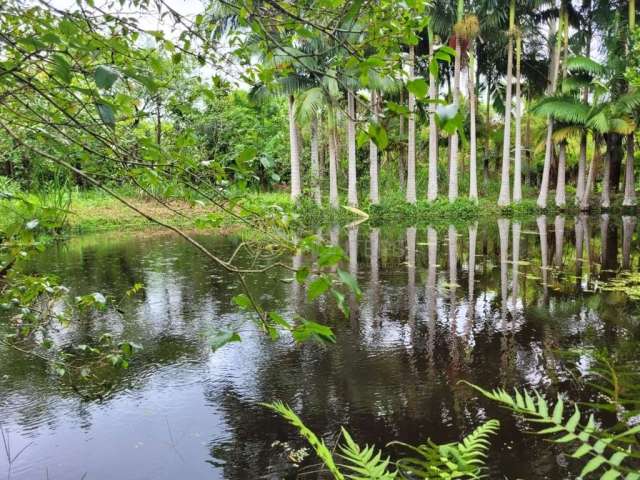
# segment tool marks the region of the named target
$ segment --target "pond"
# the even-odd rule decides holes
[[[364,295],[358,305],[353,298],[351,318],[345,319],[329,299],[306,303],[304,288],[289,281],[290,272],[275,272],[247,278],[251,289],[269,306],[331,325],[337,337],[336,345],[296,344],[288,337],[272,341],[246,327],[241,340],[212,353],[206,335],[238,320],[240,315],[230,299],[239,292],[233,277],[217,269],[181,239],[160,232],[101,235],[75,238],[47,249],[35,263],[34,269],[55,273],[74,295],[100,292],[122,300],[120,311],[89,316],[54,334],[65,343],[89,343],[105,332],[142,344],[130,367],[109,379],[111,389],[102,396],[87,399],[56,378],[45,365],[13,349],[0,345],[0,425],[13,455],[23,450],[11,467],[0,447],[0,474],[15,479],[223,479],[295,478],[296,473],[276,439],[296,449],[306,445],[293,430],[258,403],[279,399],[290,404],[312,429],[331,442],[343,424],[359,442],[383,446],[392,439],[415,443],[431,438],[439,442],[457,439],[488,418],[498,418],[502,424],[489,455],[492,478],[555,479],[571,477],[570,461],[557,449],[531,435],[522,434],[511,414],[483,399],[459,380],[467,380],[484,387],[525,386],[551,394],[574,391],[573,375],[557,352],[567,348],[606,345],[613,349],[637,338],[638,304],[619,292],[601,290],[602,283],[626,271],[640,269],[635,217],[594,216],[590,217],[541,217],[524,222],[501,220],[478,224],[417,228],[371,227],[333,228],[320,232],[328,240],[340,244],[350,257],[343,267],[358,277]],[[209,237],[200,234],[199,239],[220,254],[230,255],[242,239],[235,236]],[[127,299],[126,293],[136,281],[145,285],[143,293]],[[284,259],[300,266],[303,258]]]

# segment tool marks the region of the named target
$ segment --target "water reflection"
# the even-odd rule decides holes
[[[272,342],[252,330],[242,331],[243,340],[211,355],[205,333],[240,319],[230,300],[236,292],[232,278],[200,261],[192,250],[173,237],[159,235],[76,239],[46,252],[34,267],[56,272],[75,294],[101,291],[120,299],[133,282],[145,283],[145,294],[123,304],[123,314],[88,318],[57,334],[70,342],[85,342],[107,331],[143,344],[144,349],[128,370],[113,378],[113,393],[101,402],[84,402],[54,379],[43,365],[0,345],[0,421],[12,439],[14,451],[30,444],[12,470],[12,478],[82,478],[198,478],[294,478],[296,472],[271,442],[287,440],[296,448],[303,445],[292,430],[256,403],[280,398],[292,405],[312,428],[330,440],[341,425],[347,425],[359,441],[383,445],[393,438],[409,442],[453,440],[487,418],[499,418],[503,425],[490,454],[492,474],[513,478],[565,478],[569,475],[556,460],[554,451],[534,438],[518,434],[514,419],[497,407],[476,397],[460,380],[467,380],[487,387],[524,385],[551,393],[572,388],[570,380],[555,353],[561,347],[607,344],[611,347],[638,333],[630,321],[638,315],[638,306],[619,293],[600,291],[601,283],[622,271],[638,269],[637,218],[605,216],[541,217],[527,223],[500,219],[491,223],[399,229],[361,225],[318,232],[335,245],[342,245],[350,258],[340,267],[358,278],[364,293],[359,304],[352,295],[350,320],[343,319],[331,297],[308,303],[303,287],[287,281],[288,272],[246,277],[251,289],[269,309],[285,307],[290,317],[296,311],[333,327],[338,339],[336,345],[296,344],[288,337]],[[234,252],[242,239],[230,237],[200,239],[222,254]],[[296,254],[289,260],[294,269],[315,259]],[[7,469],[0,455],[0,475]]]

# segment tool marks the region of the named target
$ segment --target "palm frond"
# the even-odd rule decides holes
[[[302,92],[296,99],[295,104],[296,116],[302,120],[307,120],[318,114],[322,110],[326,103],[326,97],[324,92],[321,87],[315,87]]]
[[[560,142],[569,138],[577,136],[584,132],[584,128],[579,126],[569,125],[571,126],[566,126],[555,129],[554,128],[553,137],[554,142]]]
[[[546,117],[551,117],[556,120],[566,123],[575,124],[585,124],[589,117],[589,106],[583,103],[577,98],[570,96],[552,96],[542,100],[532,107],[530,111],[535,114]]]
[[[589,73],[595,76],[602,76],[605,72],[605,67],[599,63],[592,59],[584,56],[573,56],[566,59],[566,66],[567,70],[571,72],[576,71],[580,71]]]

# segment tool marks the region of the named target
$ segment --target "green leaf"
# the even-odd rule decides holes
[[[330,327],[305,319],[301,319],[301,323],[292,330],[294,339],[298,342],[303,342],[312,339],[325,343],[335,343],[335,336]]]
[[[247,294],[242,293],[242,294],[237,295],[232,298],[233,303],[237,305],[239,307],[244,310],[249,310],[252,306],[252,304],[250,299]]]
[[[427,94],[428,90],[428,86],[426,81],[422,78],[416,78],[407,82],[407,89],[419,99],[424,98]]]
[[[213,351],[217,350],[228,343],[241,341],[240,335],[236,332],[230,331],[226,331],[224,332],[219,332],[210,338],[210,344]]]
[[[308,267],[301,267],[295,272],[296,281],[301,284],[305,282],[305,281],[308,277],[310,273],[310,271]]]
[[[358,296],[362,293],[354,276],[347,272],[338,268],[337,273],[340,279],[344,284],[348,286],[350,290]]]
[[[99,115],[103,123],[110,127],[115,127],[116,120],[115,119],[115,115],[113,109],[110,105],[103,103],[96,103],[96,107]]]
[[[95,82],[98,87],[106,90],[111,88],[116,81],[119,77],[118,72],[108,66],[101,65],[96,68],[94,75]]]
[[[318,297],[326,292],[331,286],[331,283],[326,277],[322,276],[314,280],[309,286],[307,294],[308,300],[311,301],[315,300]]]
[[[584,477],[588,474],[598,469],[602,464],[606,462],[606,458],[600,455],[597,455],[590,460],[583,468],[580,474],[580,477]]]

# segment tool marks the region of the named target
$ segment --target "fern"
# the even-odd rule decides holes
[[[565,410],[565,402],[560,395],[553,406],[537,393],[533,394],[515,389],[513,396],[501,388],[490,391],[471,385],[475,389],[488,398],[501,404],[530,422],[544,426],[536,433],[550,437],[551,441],[558,444],[572,444],[576,446],[571,456],[582,461],[587,460],[580,473],[581,478],[591,474],[600,474],[600,480],[612,480],[618,478],[629,480],[640,480],[638,470],[629,464],[639,456],[633,449],[630,440],[640,433],[640,424],[618,433],[611,433],[597,425],[593,415],[589,415],[584,424],[585,417],[576,404],[573,411],[566,419]]]
[[[363,449],[355,443],[349,434],[346,429],[342,428],[342,435],[346,444],[340,446],[341,456],[347,463],[343,467],[351,472],[350,474],[345,474],[345,477],[352,480],[394,480],[398,474],[394,471],[388,471],[390,461],[389,458],[383,459],[382,452],[378,451],[372,446],[365,445]]]
[[[280,401],[275,402],[264,404],[263,405],[280,415],[299,431],[300,435],[305,438],[314,450],[317,456],[319,457],[330,472],[335,480],[345,480],[345,476],[340,472],[334,461],[332,454],[323,441],[318,438],[302,421],[290,407]]]
[[[466,478],[473,479],[482,478],[487,451],[490,444],[489,436],[496,433],[500,423],[496,420],[490,420],[476,429],[459,443],[452,443],[441,445],[436,444],[429,439],[426,444],[415,447],[404,443],[395,442],[413,452],[415,456],[405,457],[398,461],[400,475],[404,478],[441,479]]]

